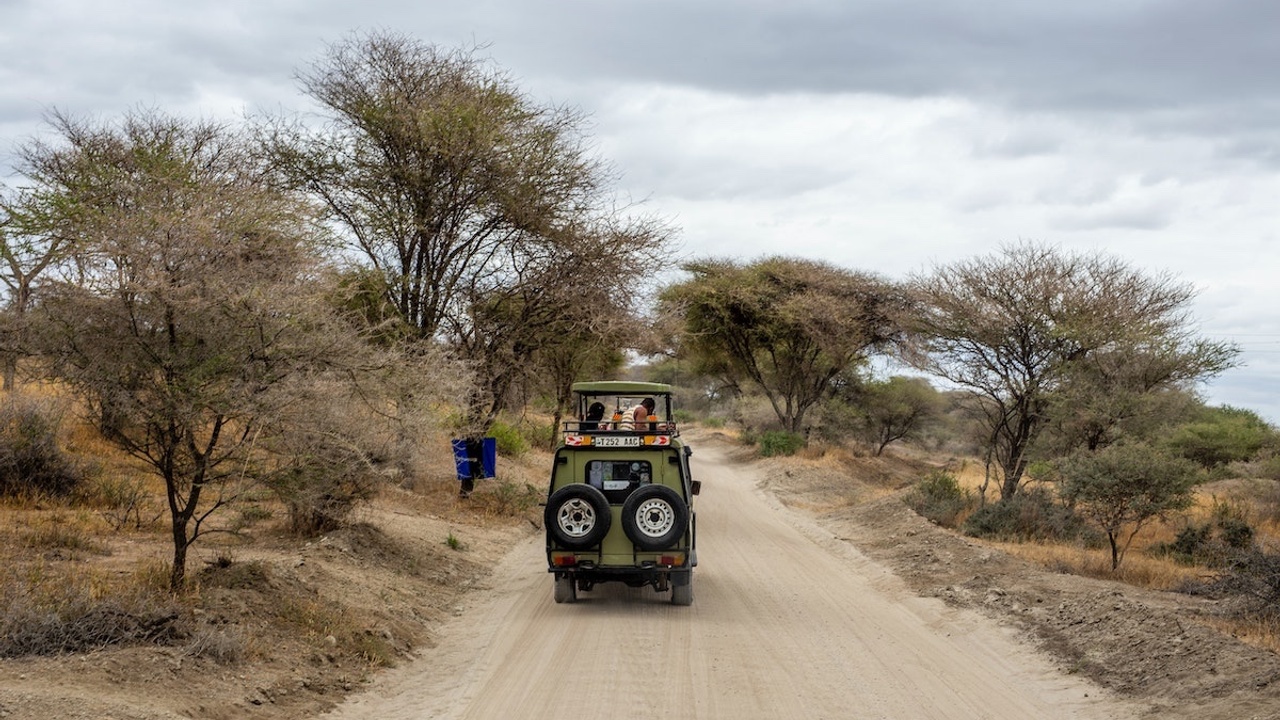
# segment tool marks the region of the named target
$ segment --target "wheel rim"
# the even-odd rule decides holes
[[[584,499],[574,498],[567,501],[560,506],[557,521],[559,528],[570,538],[581,538],[586,536],[596,527],[596,516],[594,508]]]
[[[636,527],[641,533],[650,538],[660,538],[673,528],[675,523],[675,511],[669,503],[661,499],[650,499],[640,504],[635,513]]]

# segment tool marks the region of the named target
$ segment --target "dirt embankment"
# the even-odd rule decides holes
[[[456,489],[443,485],[434,498],[392,489],[361,513],[355,526],[309,540],[298,540],[268,522],[241,536],[195,546],[188,570],[199,590],[179,602],[184,611],[168,644],[157,646],[109,647],[65,655],[0,659],[0,720],[153,720],[181,718],[216,720],[288,720],[315,716],[360,689],[381,672],[434,647],[437,628],[460,612],[467,597],[487,592],[486,577],[513,544],[533,534],[537,507],[517,516],[497,516],[456,499]],[[101,551],[63,560],[98,572],[127,574],[140,562],[163,558],[169,550],[162,533],[100,537]]]
[[[1179,593],[1148,591],[1117,583],[1049,571],[986,544],[937,527],[910,510],[901,500],[901,487],[919,474],[869,458],[837,470],[825,462],[790,459],[784,462],[764,461],[765,485],[786,504],[811,514],[826,530],[889,568],[921,596],[939,598],[954,606],[975,609],[1021,630],[1035,644],[1052,655],[1066,673],[1082,675],[1120,695],[1151,705],[1150,717],[1237,720],[1280,717],[1280,656],[1244,643],[1212,627],[1208,621],[1222,611],[1215,601]]]

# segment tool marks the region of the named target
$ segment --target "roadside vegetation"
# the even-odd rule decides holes
[[[303,546],[329,533],[361,527],[361,507],[386,495],[482,517],[522,518],[542,489],[502,477],[481,487],[454,477],[448,440],[493,437],[504,460],[534,455],[555,443],[575,380],[629,377],[674,385],[683,422],[727,431],[771,458],[836,449],[872,459],[906,453],[932,467],[903,496],[924,517],[1060,570],[1233,599],[1238,624],[1280,638],[1280,440],[1274,427],[1248,409],[1206,406],[1196,389],[1237,362],[1237,348],[1196,335],[1190,285],[1099,252],[1077,253],[1029,241],[899,280],[803,258],[688,258],[677,255],[674,226],[617,199],[607,160],[595,156],[579,112],[537,103],[472,49],[439,48],[391,32],[344,38],[297,77],[324,118],[268,117],[227,126],[142,109],[114,119],[84,119],[53,109],[45,137],[19,146],[15,185],[0,189],[0,363],[5,391],[0,400],[0,657],[62,653],[119,644],[180,643],[218,662],[239,662],[253,653],[252,642],[195,619],[204,592],[272,586],[271,570],[227,557],[193,568],[192,553],[217,539],[268,535]],[[344,608],[294,598],[273,616],[381,666],[396,652],[355,627]],[[133,559],[126,571],[85,570],[131,534],[166,539],[167,554]],[[450,531],[439,539],[440,552],[463,554],[467,545]]]

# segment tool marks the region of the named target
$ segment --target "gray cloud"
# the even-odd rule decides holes
[[[687,2],[680,0],[624,3],[585,1],[556,3],[560,12],[535,47],[512,38],[517,28],[498,24],[494,51],[533,72],[685,85],[738,94],[765,94],[781,92],[874,93],[905,97],[960,96],[1030,111],[1116,114],[1178,132],[1214,135],[1232,133],[1245,123],[1258,132],[1250,142],[1263,151],[1254,156],[1267,160],[1279,149],[1280,89],[1272,71],[1280,65],[1280,43],[1274,40],[1280,24],[1280,5],[1269,0],[1225,0],[1209,3],[1198,0],[1087,0],[1070,3],[1029,3],[1024,0],[993,0],[977,3],[946,3],[935,0],[766,2]]]
[[[1199,306],[1213,330],[1280,332],[1272,300],[1280,159],[1280,42],[1280,4],[1270,0],[1078,0],[1068,3],[984,0],[478,0],[468,2],[207,0],[102,2],[87,0],[0,0],[0,174],[8,170],[8,147],[37,131],[47,108],[108,118],[143,104],[188,116],[300,110],[307,105],[292,76],[349,33],[385,28],[448,47],[477,46],[536,100],[580,105],[594,116],[600,154],[619,169],[622,197],[639,199],[686,230],[682,239],[691,254],[801,254],[893,274],[984,252],[1018,237],[1115,252],[1143,267],[1184,273],[1206,289]],[[1221,400],[1240,403],[1245,388],[1274,386],[1277,365],[1262,363],[1223,380]],[[1270,400],[1269,416],[1280,420],[1280,402]]]

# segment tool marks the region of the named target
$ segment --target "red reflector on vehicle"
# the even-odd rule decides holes
[[[576,556],[572,555],[555,555],[553,558],[553,563],[557,566],[571,566],[577,564]]]
[[[676,555],[666,555],[660,556],[660,565],[677,566],[683,564],[684,558],[684,554],[678,554]]]

